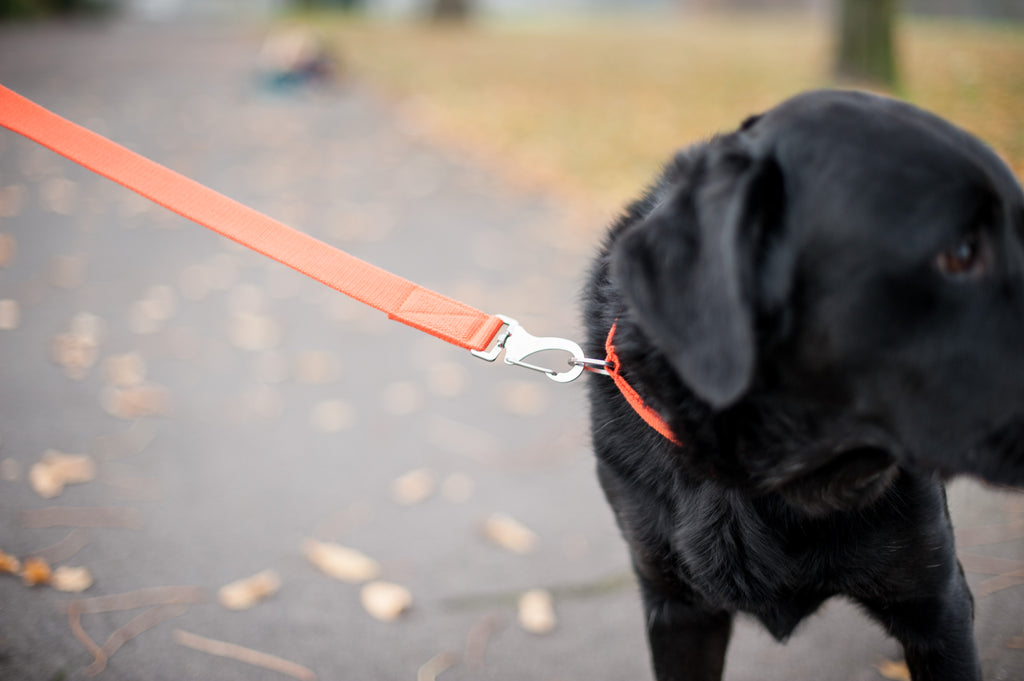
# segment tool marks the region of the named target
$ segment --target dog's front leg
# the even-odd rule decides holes
[[[890,633],[902,643],[913,681],[981,681],[982,676],[979,659],[973,634],[973,600],[959,564],[954,563],[948,582],[942,591],[931,597],[921,597],[893,603],[866,603],[867,607],[885,624]]]
[[[657,681],[719,681],[722,675],[726,650],[731,632],[732,614],[726,611],[707,609],[683,595],[658,586],[640,576],[639,578],[647,622],[647,632],[654,674]]]

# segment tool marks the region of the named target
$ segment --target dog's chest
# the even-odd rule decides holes
[[[800,621],[819,607],[821,603],[836,592],[830,586],[828,550],[790,535],[785,528],[772,525],[772,519],[751,513],[745,507],[741,512],[726,503],[714,503],[698,519],[691,517],[680,522],[672,542],[681,577],[706,598],[714,606],[747,612],[758,618],[775,637],[782,639],[789,635]]]

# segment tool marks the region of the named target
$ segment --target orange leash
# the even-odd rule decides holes
[[[505,324],[503,320],[446,297],[372,265],[254,210],[59,116],[0,85],[0,124],[105,177],[195,222],[298,271],[338,291],[386,313],[391,318],[465,349],[480,351],[487,349]]]
[[[556,382],[570,382],[587,370],[610,375],[628,402],[651,427],[676,444],[680,444],[663,418],[651,409],[619,373],[619,362],[612,342],[615,326],[607,338],[607,360],[584,359],[579,345],[569,339],[531,336],[514,319],[485,313],[392,274],[273,219],[138,154],[106,138],[65,119],[0,85],[0,125],[24,136],[182,216],[308,276],[367,305],[386,313],[388,317],[465,349],[486,360],[493,361],[504,351],[504,362],[541,372]],[[568,368],[552,369],[525,361],[529,356],[553,350],[569,354]]]

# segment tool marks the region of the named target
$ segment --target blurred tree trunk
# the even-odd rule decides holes
[[[460,22],[468,19],[472,9],[472,0],[432,0],[430,16],[434,21],[456,21]]]
[[[899,0],[840,0],[839,23],[838,29],[839,43],[836,67],[836,75],[841,79],[875,83],[891,87],[896,85],[898,78],[895,60],[894,29]]]

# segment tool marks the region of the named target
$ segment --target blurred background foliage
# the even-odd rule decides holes
[[[703,2],[667,13],[526,14],[496,18],[479,10],[461,22],[379,21],[368,11],[362,15],[304,14],[298,20],[320,32],[341,58],[347,73],[399,103],[408,121],[442,141],[499,163],[521,181],[558,190],[606,213],[617,209],[649,182],[674,149],[736,126],[743,118],[800,91],[818,87],[859,87],[894,94],[949,118],[991,143],[1021,177],[1024,172],[1024,23],[992,19],[1001,13],[978,5],[972,16],[929,16],[910,11],[909,4],[885,0],[892,63],[881,76],[842,67],[843,23],[842,3],[781,3],[762,0],[756,9],[722,9],[727,3]]]

